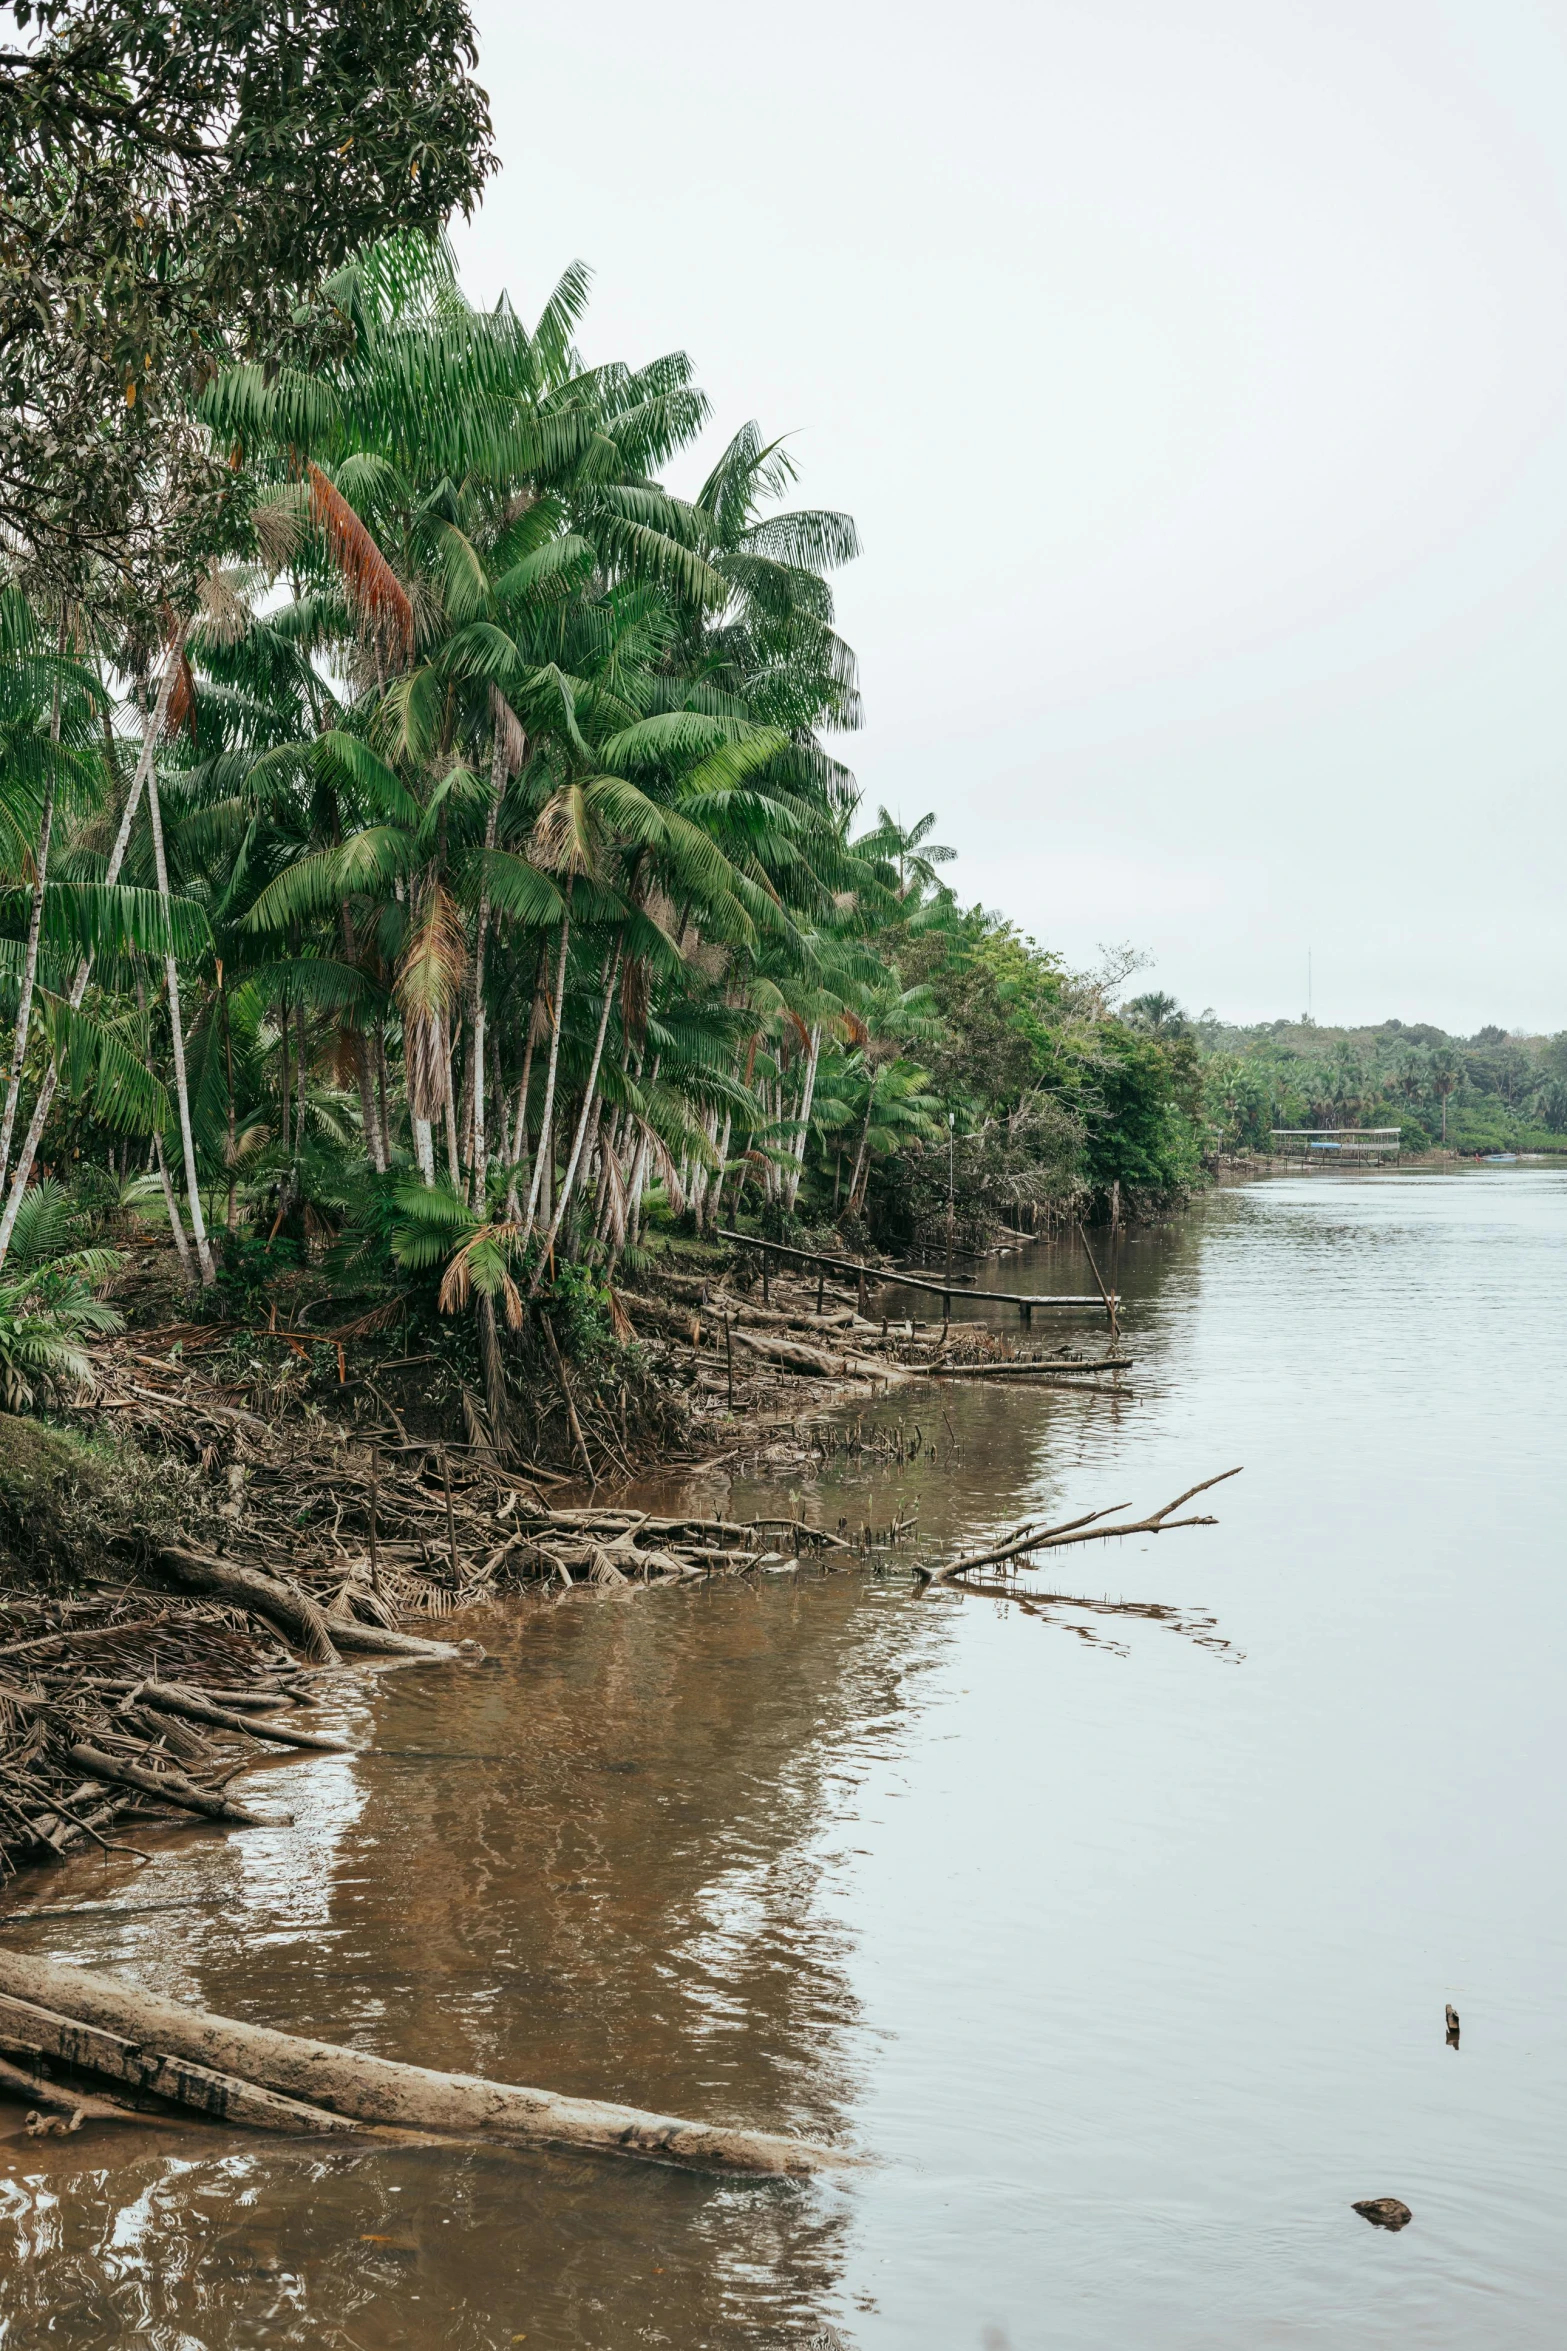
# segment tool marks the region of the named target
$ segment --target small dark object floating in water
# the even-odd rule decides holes
[[[1352,2208],[1372,2225],[1386,2230],[1397,2231],[1408,2225],[1413,2216],[1408,2206],[1396,2198],[1384,2197],[1354,2202]]]
[[[1450,2002],[1445,2006],[1446,2042],[1448,2046],[1456,2048],[1460,2045],[1460,2019],[1459,2014]]]

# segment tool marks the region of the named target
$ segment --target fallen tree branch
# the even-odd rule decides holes
[[[168,1544],[158,1552],[159,1565],[187,1587],[232,1599],[282,1628],[314,1653],[313,1663],[340,1665],[339,1650],[453,1660],[464,1654],[458,1644],[435,1641],[347,1619],[330,1618],[296,1586],[229,1561]]]
[[[1071,1544],[1145,1533],[1155,1534],[1181,1527],[1218,1523],[1212,1516],[1200,1515],[1175,1520],[1171,1515],[1196,1496],[1240,1473],[1240,1466],[1200,1482],[1143,1519],[1105,1524],[1101,1523],[1119,1504],[1048,1529],[1026,1524],[994,1550],[944,1563],[933,1570],[919,1569],[930,1588],[947,1582],[956,1576],[1015,1557]]]
[[[129,1758],[115,1758],[86,1743],[77,1741],[66,1749],[66,1759],[92,1779],[131,1788],[184,1810],[243,1826],[279,1825],[279,1815],[269,1819],[226,1797],[195,1785],[185,1774],[171,1768],[160,1773]]]
[[[333,1636],[334,1630],[321,1609],[302,1592],[258,1571],[175,1545],[163,1545],[158,1554],[158,1566],[187,1588],[231,1598],[289,1634],[313,1662],[334,1666],[342,1664]]]
[[[199,1693],[184,1687],[150,1680],[141,1685],[136,1696],[137,1705],[243,1733],[252,1738],[301,1749],[345,1754],[357,1752],[351,1743],[325,1734],[301,1730],[266,1715],[239,1712],[216,1704]]]

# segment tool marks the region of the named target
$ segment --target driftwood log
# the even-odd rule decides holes
[[[344,1754],[358,1752],[350,1742],[322,1733],[304,1731],[269,1714],[237,1711],[230,1705],[218,1705],[201,1693],[178,1685],[149,1680],[141,1684],[136,1694],[141,1707],[159,1713],[170,1714],[241,1733],[253,1739],[305,1750]]]
[[[817,1377],[840,1378],[847,1377],[889,1383],[907,1378],[908,1373],[897,1363],[839,1352],[769,1332],[740,1328],[733,1330],[734,1341],[778,1366]]]
[[[414,2066],[182,2007],[123,1979],[8,1950],[0,1951],[0,2044],[27,2055],[46,2047],[45,2033],[55,2036],[67,2061],[175,2098],[212,2118],[279,2128],[387,2127],[500,2145],[542,2145],[635,2157],[717,2173],[799,2176],[844,2166],[854,2159],[833,2149],[772,2134],[715,2125]],[[320,2122],[266,2121],[259,2103],[242,2115],[231,2083],[316,2111]]]
[[[1123,1356],[1084,1360],[1080,1362],[1046,1359],[1035,1361],[932,1365],[927,1376],[936,1379],[1031,1379],[1052,1383],[1069,1380],[1075,1384],[1083,1378],[1131,1368],[1135,1359]]]
[[[129,1788],[176,1808],[239,1826],[284,1825],[290,1816],[264,1816],[212,1790],[201,1787],[171,1765],[157,1771],[131,1758],[112,1756],[80,1740],[66,1748],[66,1760],[93,1780]]]
[[[453,1661],[468,1653],[460,1646],[345,1619],[330,1618],[295,1585],[231,1561],[184,1547],[166,1545],[158,1552],[160,1568],[188,1588],[236,1602],[289,1632],[320,1664],[340,1664],[339,1650]]]

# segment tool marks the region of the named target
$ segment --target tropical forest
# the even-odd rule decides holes
[[[943,260],[907,244],[923,191],[869,201],[844,159],[880,100],[850,38],[790,112],[787,43],[745,12],[533,19],[437,0],[8,0],[0,43],[0,2339],[19,2344],[531,2351],[1022,2351],[1048,2309],[1060,2345],[1291,2340],[1394,2288],[1398,2247],[1456,2130],[1448,2218],[1477,2178],[1554,2160],[1501,2100],[1559,1999],[1519,1975],[1546,1870],[1528,1858],[1493,1980],[1480,1927],[1507,1892],[1491,1823],[1560,1779],[1517,1741],[1553,1713],[1549,1642],[1453,1595],[1550,1554],[1550,1259],[1567,1143],[1567,1033],[1230,1017],[1170,991],[1241,992],[1232,905],[1200,940],[1188,888],[1117,804],[1116,743],[1137,740],[1171,826],[1208,757],[1157,698],[1199,632],[1175,606],[1233,535],[1158,562],[1221,474],[1255,492],[1267,436],[1220,460],[1254,379],[1245,301],[1195,302],[1164,253],[1179,207],[1096,234],[1067,138],[1017,141],[1018,217],[1072,251],[1047,367],[993,324],[1009,428],[938,421],[928,354]],[[1268,662],[1318,656],[1234,578],[1211,660],[1229,757],[1293,705]],[[1412,2238],[1422,2311],[1533,2273],[1493,2195],[1474,2236]],[[1114,98],[1075,110],[1097,173],[1149,28],[1112,5],[1051,21],[1038,105],[1110,25]],[[964,193],[949,153],[1001,97],[988,53],[980,106],[931,93],[929,143],[896,131],[943,208]],[[1485,1740],[1507,1788],[1468,1798],[1452,1735],[1525,1671],[1543,1676]],[[971,879],[996,809],[1017,859],[1004,908]],[[1164,70],[1111,173],[1118,208],[1167,106]],[[1402,1009],[1507,1010],[1490,966]],[[970,69],[984,12],[897,59]],[[1266,973],[1311,881],[1267,890]],[[1490,1447],[1527,1542],[1494,1553]],[[1281,2270],[1225,2318],[1228,2264]],[[1244,792],[1287,802],[1276,738]],[[1097,941],[1101,904],[1154,934]],[[921,404],[896,356],[918,321]]]

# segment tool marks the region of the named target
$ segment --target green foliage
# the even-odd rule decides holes
[[[202,1503],[198,1472],[167,1456],[156,1459],[110,1439],[90,1438],[35,1417],[0,1416],[0,1569],[11,1558],[25,1567],[31,1580],[41,1574],[66,1586],[85,1574],[102,1574],[107,1561],[118,1554],[133,1564],[139,1553],[199,1522]]]
[[[122,1327],[124,1317],[96,1293],[122,1265],[119,1252],[83,1243],[83,1214],[56,1182],[37,1185],[21,1204],[13,1232],[7,1279],[0,1280],[0,1409],[15,1413],[88,1375],[87,1340]]]
[[[146,618],[0,591],[0,1009],[14,1026],[8,1151],[41,1106],[44,1165],[96,1158],[157,1217],[187,1221],[207,1311],[248,1324],[317,1272],[374,1297],[396,1289],[480,1379],[494,1424],[506,1419],[506,1366],[555,1378],[545,1331],[618,1378],[614,1270],[636,1263],[652,1219],[702,1240],[735,1221],[925,1244],[952,1214],[977,1236],[1042,1210],[1084,1214],[1115,1185],[1126,1208],[1156,1207],[1198,1180],[1211,1092],[1187,1028],[1151,997],[1115,1018],[1113,975],[1086,976],[947,887],[936,813],[863,821],[853,780],[826,745],[861,720],[854,655],[837,634],[830,573],[858,548],[849,517],[789,504],[794,463],[752,423],[732,436],[689,499],[657,478],[702,430],[707,406],[683,355],[587,368],[573,346],[587,277],[570,269],[537,322],[467,306],[445,249],[397,236],[357,256],[302,318],[248,350],[215,334],[207,377],[179,409],[191,466],[225,476],[219,541],[199,497],[180,554],[176,644],[148,646]],[[398,0],[382,29],[394,49],[414,22],[452,27],[441,0]],[[59,820],[44,881],[37,852],[56,751]],[[157,1137],[158,1160],[131,1175],[127,1133]],[[329,16],[306,7],[305,48]]]
[[[90,588],[106,554],[121,577],[144,559],[153,608],[176,571],[189,576],[222,527],[228,467],[188,431],[186,401],[224,359],[342,339],[343,315],[334,302],[313,318],[323,278],[373,237],[424,232],[382,248],[375,280],[384,289],[428,281],[417,247],[439,234],[453,206],[471,207],[491,163],[486,99],[473,80],[474,36],[463,0],[381,0],[369,11],[349,0],[253,0],[243,8],[205,0],[20,0],[12,12],[23,37],[0,54],[0,189],[8,222],[7,265],[0,302],[0,520],[6,536],[70,593]]]
[[[1246,1029],[1230,1028],[1206,1013],[1194,1027],[1201,1055],[1204,1116],[1227,1150],[1269,1151],[1273,1127],[1398,1127],[1403,1150],[1422,1152],[1442,1144],[1460,1153],[1555,1148],[1567,1127],[1567,1037],[1522,1037],[1490,1024],[1466,1040],[1429,1025],[1387,1021],[1374,1028],[1346,1030],[1282,1021]]]
[[[224,1235],[219,1254],[214,1310],[219,1319],[247,1322],[268,1311],[279,1285],[300,1269],[306,1255],[298,1242],[283,1234],[271,1238],[252,1228]]]

